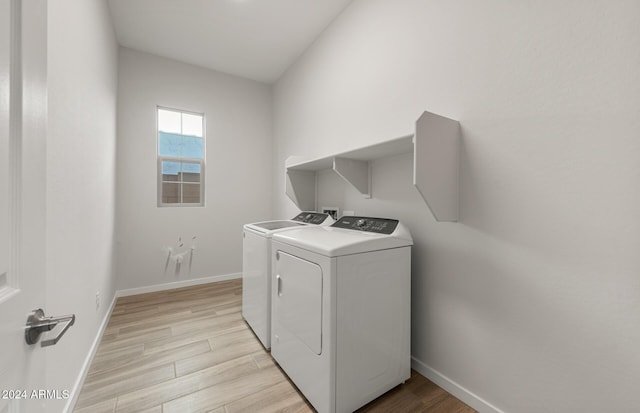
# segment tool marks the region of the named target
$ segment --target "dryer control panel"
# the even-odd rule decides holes
[[[362,231],[385,234],[389,235],[393,233],[398,225],[399,220],[392,219],[368,217],[344,216],[330,226],[334,227]]]
[[[328,215],[324,213],[310,212],[302,212],[292,219],[295,221],[303,222],[305,223],[319,225],[323,223],[327,219]]]

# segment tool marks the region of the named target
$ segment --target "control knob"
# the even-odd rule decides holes
[[[357,226],[355,227],[361,228],[366,226],[367,222],[367,220],[365,219],[358,219],[355,224]]]

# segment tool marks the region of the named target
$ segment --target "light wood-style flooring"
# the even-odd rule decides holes
[[[119,298],[116,304],[75,406],[75,413],[130,412],[179,413],[196,412],[227,413],[238,412],[313,412],[313,409],[263,348],[241,316],[241,279],[140,295]],[[360,409],[359,412],[473,412],[475,411],[419,374],[413,371],[411,379]]]

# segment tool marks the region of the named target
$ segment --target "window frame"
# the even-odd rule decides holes
[[[156,134],[155,138],[156,142],[157,174],[157,206],[162,208],[169,207],[174,207],[178,208],[187,207],[205,207],[205,181],[206,147],[206,118],[204,113],[158,105],[156,107]],[[160,145],[159,110],[171,111],[176,113],[194,115],[202,117],[202,145],[203,154],[202,159],[198,158],[168,156],[166,155],[160,155]],[[166,203],[162,201],[163,189],[163,183],[175,183],[179,184],[180,190],[180,198],[182,201],[183,186],[196,184],[196,182],[180,181],[164,181],[162,171],[162,163],[167,161],[172,162],[186,162],[200,164],[200,203],[186,203],[182,202],[176,203]],[[181,134],[183,136],[190,136]]]

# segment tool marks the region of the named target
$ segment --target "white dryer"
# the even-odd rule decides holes
[[[277,220],[245,224],[243,228],[243,264],[242,273],[243,280],[242,315],[266,349],[270,349],[271,295],[271,237],[276,233],[284,231],[320,225],[330,225],[335,221],[327,214],[312,212],[302,212],[290,220]]]
[[[289,231],[275,234],[272,241],[272,356],[318,412],[351,412],[410,378],[410,292],[412,236],[399,221],[390,219],[344,216],[331,226]]]

